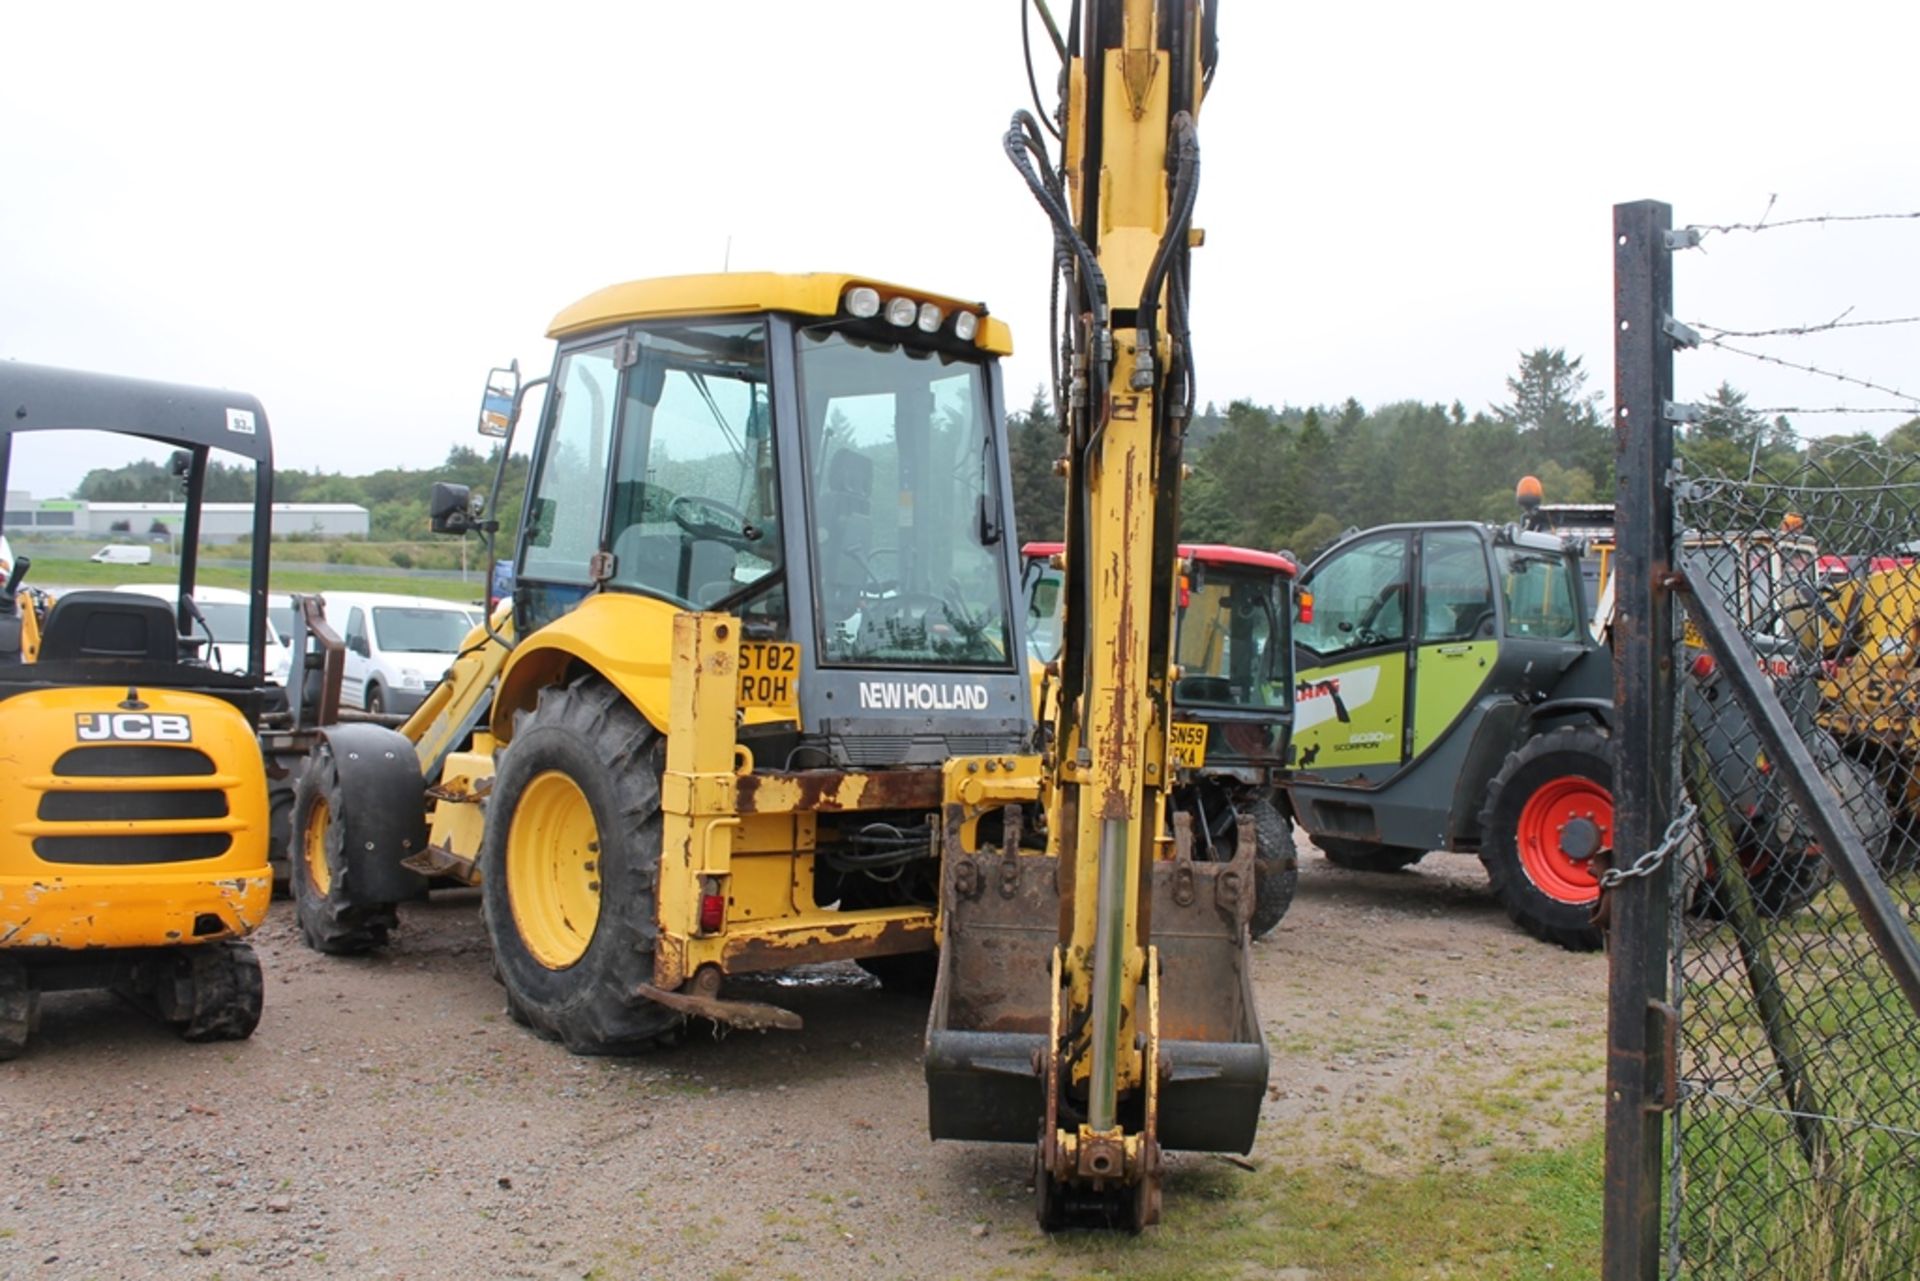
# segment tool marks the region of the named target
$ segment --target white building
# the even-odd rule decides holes
[[[58,499],[35,501],[15,490],[7,494],[4,528],[7,535],[19,537],[72,535],[107,541],[115,537],[142,539],[158,534],[157,525],[176,535],[184,519],[183,503],[137,502],[94,502]],[[370,533],[370,513],[363,505],[344,503],[274,503],[271,532],[277,537],[300,535],[329,538],[364,538]],[[253,510],[251,504],[210,502],[202,505],[201,538],[205,543],[231,543],[252,533]]]

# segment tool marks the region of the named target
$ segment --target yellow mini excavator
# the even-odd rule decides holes
[[[98,430],[174,445],[172,470],[185,495],[176,603],[123,591],[75,591],[61,595],[41,625],[22,597],[25,556],[11,566],[0,607],[0,902],[0,1059],[19,1055],[36,1025],[42,991],[110,986],[178,1029],[190,1041],[250,1036],[262,1012],[261,969],[244,938],[264,918],[270,893],[265,765],[254,733],[272,693],[263,673],[272,467],[267,419],[256,399],[243,395],[0,361],[0,490],[9,469],[15,437],[28,432]],[[254,463],[256,477],[247,662],[243,671],[219,669],[207,624],[193,598],[203,489],[214,450]]]

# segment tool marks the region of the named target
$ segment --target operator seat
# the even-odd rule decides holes
[[[43,633],[38,661],[45,663],[77,660],[106,662],[171,664],[179,662],[180,645],[173,610],[161,599],[132,593],[111,591],[77,591],[60,597],[49,613]]]

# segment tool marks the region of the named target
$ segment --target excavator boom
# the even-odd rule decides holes
[[[1068,309],[1061,389],[1067,483],[1060,686],[1044,770],[1047,853],[1023,853],[1011,836],[999,858],[950,858],[942,896],[942,958],[927,1042],[931,1129],[936,1137],[1029,1141],[1039,1128],[1036,1180],[1043,1226],[1095,1220],[1138,1228],[1157,1219],[1161,1147],[1247,1151],[1266,1084],[1266,1058],[1247,974],[1247,923],[1254,893],[1250,830],[1229,862],[1197,863],[1185,821],[1167,829],[1181,441],[1194,404],[1187,327],[1188,263],[1200,167],[1196,119],[1214,63],[1214,5],[1203,0],[1107,0],[1075,6],[1067,26],[1057,163],[1039,121],[1021,111],[1006,138],[1009,155],[1051,221]]]

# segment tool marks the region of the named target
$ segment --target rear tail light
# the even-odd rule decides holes
[[[1298,621],[1303,624],[1312,624],[1314,620],[1314,597],[1310,591],[1300,591],[1298,595]]]
[[[1690,673],[1698,680],[1705,681],[1713,675],[1716,669],[1716,662],[1712,655],[1703,653],[1697,656],[1689,666]]]
[[[724,927],[726,911],[726,899],[723,894],[713,893],[702,894],[700,903],[699,922],[700,932],[709,934],[718,932]]]

